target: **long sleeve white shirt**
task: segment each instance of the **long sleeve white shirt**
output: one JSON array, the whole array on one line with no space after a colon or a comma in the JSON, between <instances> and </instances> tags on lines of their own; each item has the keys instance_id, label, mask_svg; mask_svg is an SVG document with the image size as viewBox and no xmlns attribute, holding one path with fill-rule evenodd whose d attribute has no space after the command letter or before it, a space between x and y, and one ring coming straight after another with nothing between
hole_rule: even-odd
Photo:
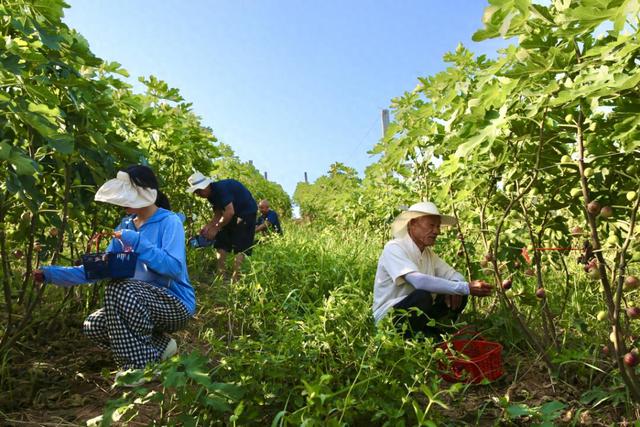
<instances>
[{"instance_id":1,"label":"long sleeve white shirt","mask_svg":"<svg viewBox=\"0 0 640 427\"><path fill-rule=\"evenodd\" d=\"M392 240L385 245L379 260L374 285L374 295L372 308L375 321L379 322L391 308L416 289L423 289L433 293L467 295L469 294L469 288L463 276L436 255L430 247L421 252L409 235L402 238Z\"/></svg>"}]
</instances>

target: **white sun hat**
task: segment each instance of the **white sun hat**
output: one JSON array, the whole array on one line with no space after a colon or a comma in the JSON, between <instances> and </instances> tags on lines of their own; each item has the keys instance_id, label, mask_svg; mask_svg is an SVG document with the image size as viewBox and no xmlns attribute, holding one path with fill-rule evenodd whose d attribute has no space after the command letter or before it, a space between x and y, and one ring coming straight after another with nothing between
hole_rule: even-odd
<instances>
[{"instance_id":1,"label":"white sun hat","mask_svg":"<svg viewBox=\"0 0 640 427\"><path fill-rule=\"evenodd\" d=\"M199 189L203 189L213 182L210 178L206 177L200 172L196 172L188 178L188 182L190 186L187 191L192 193Z\"/></svg>"},{"instance_id":2,"label":"white sun hat","mask_svg":"<svg viewBox=\"0 0 640 427\"><path fill-rule=\"evenodd\" d=\"M423 201L410 206L407 210L398 215L391 226L392 235L396 238L403 238L407 233L407 224L412 219L427 215L439 216L441 219L441 225L446 226L451 226L457 223L455 217L441 214L434 203L426 201Z\"/></svg>"},{"instance_id":3,"label":"white sun hat","mask_svg":"<svg viewBox=\"0 0 640 427\"><path fill-rule=\"evenodd\" d=\"M119 171L116 178L106 182L99 188L94 197L95 201L104 202L119 206L133 208L143 208L154 204L157 198L157 190L149 188L136 186L131 181L128 173L123 171Z\"/></svg>"}]
</instances>

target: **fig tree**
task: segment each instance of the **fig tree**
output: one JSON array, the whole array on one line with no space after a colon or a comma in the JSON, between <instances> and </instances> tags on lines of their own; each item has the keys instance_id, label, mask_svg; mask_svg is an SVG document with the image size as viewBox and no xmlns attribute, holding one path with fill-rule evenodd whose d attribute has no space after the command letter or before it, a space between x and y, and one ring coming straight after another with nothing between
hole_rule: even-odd
<instances>
[{"instance_id":1,"label":"fig tree","mask_svg":"<svg viewBox=\"0 0 640 427\"><path fill-rule=\"evenodd\" d=\"M574 236L580 236L583 234L583 230L581 227L577 226L576 226L571 229L571 234Z\"/></svg>"},{"instance_id":2,"label":"fig tree","mask_svg":"<svg viewBox=\"0 0 640 427\"><path fill-rule=\"evenodd\" d=\"M31 212L27 210L28 211L23 212L20 218L21 221L24 222L30 222L32 218L32 216Z\"/></svg>"},{"instance_id":3,"label":"fig tree","mask_svg":"<svg viewBox=\"0 0 640 427\"><path fill-rule=\"evenodd\" d=\"M600 203L596 201L591 201L587 206L587 211L592 215L596 215L600 212L601 208L601 207Z\"/></svg>"},{"instance_id":4,"label":"fig tree","mask_svg":"<svg viewBox=\"0 0 640 427\"><path fill-rule=\"evenodd\" d=\"M593 280L599 280L600 278L600 272L596 265L590 268L589 269L587 273L588 277Z\"/></svg>"},{"instance_id":5,"label":"fig tree","mask_svg":"<svg viewBox=\"0 0 640 427\"><path fill-rule=\"evenodd\" d=\"M615 332L611 332L609 336L609 340L613 343L615 344L616 342L616 337Z\"/></svg>"},{"instance_id":6,"label":"fig tree","mask_svg":"<svg viewBox=\"0 0 640 427\"><path fill-rule=\"evenodd\" d=\"M623 360L625 365L629 367L635 367L638 363L639 360L637 355L636 354L632 352L627 352L629 353L625 354Z\"/></svg>"},{"instance_id":7,"label":"fig tree","mask_svg":"<svg viewBox=\"0 0 640 427\"><path fill-rule=\"evenodd\" d=\"M609 206L603 206L600 211L600 216L605 218L609 218L613 215L613 211L611 207Z\"/></svg>"},{"instance_id":8,"label":"fig tree","mask_svg":"<svg viewBox=\"0 0 640 427\"><path fill-rule=\"evenodd\" d=\"M625 278L624 285L624 289L626 290L630 290L637 289L640 285L640 280L635 276L628 276Z\"/></svg>"}]
</instances>

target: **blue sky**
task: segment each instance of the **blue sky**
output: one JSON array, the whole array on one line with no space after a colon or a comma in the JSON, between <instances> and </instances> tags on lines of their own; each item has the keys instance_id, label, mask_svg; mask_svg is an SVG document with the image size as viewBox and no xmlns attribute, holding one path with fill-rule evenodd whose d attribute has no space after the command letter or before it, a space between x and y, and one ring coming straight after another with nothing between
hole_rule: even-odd
<instances>
[{"instance_id":1,"label":"blue sky","mask_svg":"<svg viewBox=\"0 0 640 427\"><path fill-rule=\"evenodd\" d=\"M230 145L242 160L250 160L291 195L306 171L311 182L327 171L331 163L339 161L355 168L362 174L366 166L374 161L367 153L381 137L381 110L388 107L391 99L415 87L419 76L431 75L443 68L442 55L462 42L476 52L494 55L501 41L473 43L470 36L481 26L481 18L486 2L482 0L373 0L312 1L276 0L181 1L155 0L67 0L72 8L66 10L64 21L87 38L94 53L105 60L120 62L131 74L131 81L152 74L178 88L186 100L193 103L193 110L221 141Z\"/></svg>"}]
</instances>

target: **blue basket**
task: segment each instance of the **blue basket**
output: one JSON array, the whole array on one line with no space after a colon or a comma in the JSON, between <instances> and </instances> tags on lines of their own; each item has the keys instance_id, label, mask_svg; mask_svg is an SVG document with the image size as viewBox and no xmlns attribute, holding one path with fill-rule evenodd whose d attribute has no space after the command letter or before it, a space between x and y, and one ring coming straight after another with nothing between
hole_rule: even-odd
<instances>
[{"instance_id":1,"label":"blue basket","mask_svg":"<svg viewBox=\"0 0 640 427\"><path fill-rule=\"evenodd\" d=\"M95 280L111 278L116 279L134 277L138 255L130 250L121 252L99 252L83 254L81 258L87 280ZM103 234L93 236L89 243L96 240L96 249L97 251Z\"/></svg>"},{"instance_id":2,"label":"blue basket","mask_svg":"<svg viewBox=\"0 0 640 427\"><path fill-rule=\"evenodd\" d=\"M193 247L194 248L199 248L211 246L214 244L215 240L209 240L204 237L205 236L200 235L190 238L188 241L189 246Z\"/></svg>"}]
</instances>

